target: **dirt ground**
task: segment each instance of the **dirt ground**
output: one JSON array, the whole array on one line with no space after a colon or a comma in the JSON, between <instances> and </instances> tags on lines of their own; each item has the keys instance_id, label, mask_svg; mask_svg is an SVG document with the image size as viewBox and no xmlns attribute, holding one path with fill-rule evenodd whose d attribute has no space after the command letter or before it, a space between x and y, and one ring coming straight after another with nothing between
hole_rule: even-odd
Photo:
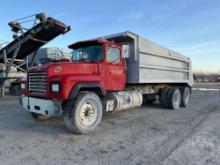
<instances>
[{"instance_id":1,"label":"dirt ground","mask_svg":"<svg viewBox=\"0 0 220 165\"><path fill-rule=\"evenodd\" d=\"M70 134L64 125L62 118L48 120L43 122L34 120L31 115L19 106L16 97L9 97L0 100L0 165L13 165L17 164L32 165L46 164L51 165L57 164L74 165L72 164L101 165L125 165L135 164L140 165L144 164L185 165L220 165L220 91L201 91L197 89L193 91L191 103L188 108L182 109L175 111L163 109L157 104L149 105L144 105L143 107L111 114L105 114L101 123L97 130L93 133L89 135L80 135ZM220 89L220 85L216 84L212 85L200 85L195 88L215 88Z\"/></svg>"}]
</instances>

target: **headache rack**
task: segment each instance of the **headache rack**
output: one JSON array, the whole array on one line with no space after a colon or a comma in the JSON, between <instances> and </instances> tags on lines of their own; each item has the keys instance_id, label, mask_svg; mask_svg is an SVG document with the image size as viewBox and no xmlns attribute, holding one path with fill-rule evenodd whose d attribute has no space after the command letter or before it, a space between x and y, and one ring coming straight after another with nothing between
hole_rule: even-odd
<instances>
[{"instance_id":1,"label":"headache rack","mask_svg":"<svg viewBox=\"0 0 220 165\"><path fill-rule=\"evenodd\" d=\"M4 76L0 77L1 86L2 92L1 90L1 95L4 96L4 80L7 79L11 68L13 66L20 70L24 72L27 64L27 60L25 59L28 55L33 54L32 60L28 62L31 66L33 65L37 52L37 50L41 47L61 34L64 34L70 30L70 26L68 26L61 22L51 17L46 17L44 13L34 15L30 16L10 22L8 25L9 25L14 33L13 38L14 40L8 44L0 50L0 63L3 63L6 67L4 73L5 71ZM22 24L30 21L34 22L32 27L28 29L23 27ZM22 22L17 22L19 21L24 21Z\"/></svg>"}]
</instances>

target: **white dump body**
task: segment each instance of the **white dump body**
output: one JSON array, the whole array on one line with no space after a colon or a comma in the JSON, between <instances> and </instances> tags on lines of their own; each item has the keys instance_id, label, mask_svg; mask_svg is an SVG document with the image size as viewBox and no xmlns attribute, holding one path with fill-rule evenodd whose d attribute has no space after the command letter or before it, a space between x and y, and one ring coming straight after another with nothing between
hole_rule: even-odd
<instances>
[{"instance_id":1,"label":"white dump body","mask_svg":"<svg viewBox=\"0 0 220 165\"><path fill-rule=\"evenodd\" d=\"M103 37L116 43L120 43L124 45L124 58L126 58L127 70L127 83L138 84L142 83L146 84L151 83L184 83L192 86L193 82L193 78L191 62L189 58L178 53L146 39L136 34L129 32L125 32L121 33L111 35L105 36Z\"/></svg>"}]
</instances>

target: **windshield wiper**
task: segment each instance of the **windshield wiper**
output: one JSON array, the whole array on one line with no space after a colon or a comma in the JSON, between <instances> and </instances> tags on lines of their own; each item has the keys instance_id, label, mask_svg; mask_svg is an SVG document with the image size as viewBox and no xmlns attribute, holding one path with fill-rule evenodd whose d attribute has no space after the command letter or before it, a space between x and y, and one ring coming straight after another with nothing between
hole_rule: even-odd
<instances>
[{"instance_id":1,"label":"windshield wiper","mask_svg":"<svg viewBox=\"0 0 220 165\"><path fill-rule=\"evenodd\" d=\"M77 60L72 60L72 62L81 62L88 61L88 59L81 59Z\"/></svg>"}]
</instances>

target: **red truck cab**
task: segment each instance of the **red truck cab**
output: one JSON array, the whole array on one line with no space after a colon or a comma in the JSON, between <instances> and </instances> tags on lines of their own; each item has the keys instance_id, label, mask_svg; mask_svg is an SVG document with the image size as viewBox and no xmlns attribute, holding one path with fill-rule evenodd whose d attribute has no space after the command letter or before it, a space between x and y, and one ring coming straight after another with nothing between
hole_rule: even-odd
<instances>
[{"instance_id":1,"label":"red truck cab","mask_svg":"<svg viewBox=\"0 0 220 165\"><path fill-rule=\"evenodd\" d=\"M84 84L84 86L91 83L96 84L103 94L109 91L116 91L123 90L125 86L126 80L126 71L125 62L122 56L122 46L102 39L97 39L99 40L94 40L79 42L73 44L68 47L73 49L72 58L71 62L64 62L49 64L42 66L33 67L28 70L28 81L27 85L29 90L23 94L30 96L48 99L67 100L70 96L73 89L76 85Z\"/></svg>"},{"instance_id":2,"label":"red truck cab","mask_svg":"<svg viewBox=\"0 0 220 165\"><path fill-rule=\"evenodd\" d=\"M21 98L21 104L32 113L35 118L39 116L47 116L49 117L63 115L65 107L68 102L75 99L81 91L95 91L99 96L103 96L112 91L121 91L125 88L126 80L126 68L125 61L122 57L122 45L118 44L102 39L97 39L74 43L68 47L73 49L72 60L68 62L59 62L31 68L28 71L27 81L23 88L23 95Z\"/></svg>"}]
</instances>

